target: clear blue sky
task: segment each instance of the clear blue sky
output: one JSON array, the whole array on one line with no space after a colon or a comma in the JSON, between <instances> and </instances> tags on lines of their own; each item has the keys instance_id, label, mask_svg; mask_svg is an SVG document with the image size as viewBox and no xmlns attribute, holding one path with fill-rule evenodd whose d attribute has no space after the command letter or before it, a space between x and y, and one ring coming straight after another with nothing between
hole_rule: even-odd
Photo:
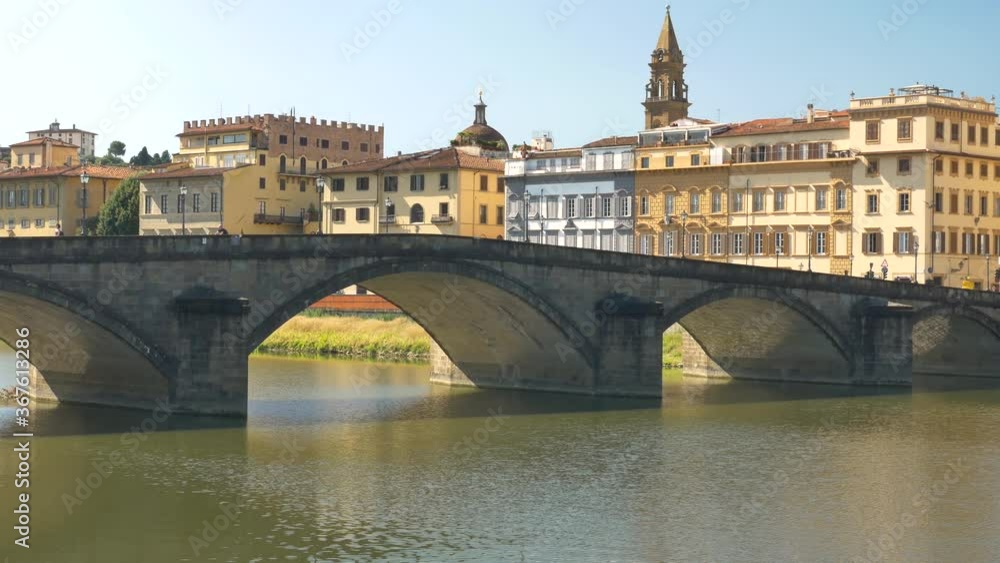
<instances>
[{"instance_id":1,"label":"clear blue sky","mask_svg":"<svg viewBox=\"0 0 1000 563\"><path fill-rule=\"evenodd\" d=\"M1 25L4 68L0 97L0 146L25 139L24 131L45 127L53 118L99 132L99 151L115 138L126 142L130 156L144 144L157 151L178 149L175 137L185 120L247 113L279 113L295 106L300 115L386 125L388 152L441 145L472 120L471 100L480 84L486 88L490 122L513 142L527 140L533 130L551 129L559 146L575 146L606 134L630 134L642 126L641 100L648 77L647 63L662 22L665 3L659 0L435 0L284 0L174 0L170 2L120 2L116 0L6 0ZM1000 6L986 0L844 0L837 2L790 0L674 0L672 14L688 64L687 78L695 116L731 121L798 114L810 101L823 108L844 108L853 89L859 96L880 95L895 87L922 81L989 98L998 91L995 30ZM397 12L382 26L371 13L395 6ZM31 38L22 18L46 21ZM355 38L367 26L373 33L367 45ZM49 1L60 10L49 18L40 7ZM897 29L880 28L880 20L892 25L895 4ZM121 101L134 93L141 100ZM359 49L347 56L345 45Z\"/></svg>"}]
</instances>

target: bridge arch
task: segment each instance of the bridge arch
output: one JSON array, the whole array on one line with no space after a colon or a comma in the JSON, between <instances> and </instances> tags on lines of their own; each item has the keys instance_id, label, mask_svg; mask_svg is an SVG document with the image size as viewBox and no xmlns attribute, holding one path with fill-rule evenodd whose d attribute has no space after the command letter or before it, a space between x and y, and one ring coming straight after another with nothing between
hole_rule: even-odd
<instances>
[{"instance_id":1,"label":"bridge arch","mask_svg":"<svg viewBox=\"0 0 1000 563\"><path fill-rule=\"evenodd\" d=\"M853 349L848 338L816 307L790 292L759 286L725 286L706 291L677 304L665 313L663 329L679 323L702 351L686 349L684 369L695 375L758 379L823 382L844 381L854 365Z\"/></svg>"},{"instance_id":2,"label":"bridge arch","mask_svg":"<svg viewBox=\"0 0 1000 563\"><path fill-rule=\"evenodd\" d=\"M592 384L600 354L561 310L523 283L500 271L469 261L426 260L403 258L368 258L362 263L327 276L300 290L255 327L246 339L248 353L255 349L271 334L290 319L321 299L347 286L360 284L393 303L423 327L454 364L476 385L510 387L547 385L554 390L563 386L576 389Z\"/></svg>"},{"instance_id":3,"label":"bridge arch","mask_svg":"<svg viewBox=\"0 0 1000 563\"><path fill-rule=\"evenodd\" d=\"M11 346L14 342L16 331L24 326L30 330L31 363L44 377L44 384L36 384L37 399L134 406L153 405L155 400L168 398L178 364L173 357L154 346L149 338L107 308L94 305L82 296L45 281L8 272L0 272L0 340Z\"/></svg>"},{"instance_id":4,"label":"bridge arch","mask_svg":"<svg viewBox=\"0 0 1000 563\"><path fill-rule=\"evenodd\" d=\"M1000 371L997 367L1000 363L1000 322L980 310L961 304L946 304L923 307L915 312L913 332L913 369L915 373L930 375L950 374L977 377L1000 377Z\"/></svg>"}]
</instances>

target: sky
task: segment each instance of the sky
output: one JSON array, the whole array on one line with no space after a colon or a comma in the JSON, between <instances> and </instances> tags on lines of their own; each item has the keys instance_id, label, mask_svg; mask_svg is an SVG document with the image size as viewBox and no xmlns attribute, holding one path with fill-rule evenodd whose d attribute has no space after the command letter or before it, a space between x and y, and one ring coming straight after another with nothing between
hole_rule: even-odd
<instances>
[{"instance_id":1,"label":"sky","mask_svg":"<svg viewBox=\"0 0 1000 563\"><path fill-rule=\"evenodd\" d=\"M443 146L472 121L477 89L485 90L489 120L512 144L529 140L535 131L551 131L558 147L576 146L604 136L633 134L644 125L642 103L650 59L666 10L661 0L173 0L169 2L121 2L117 0L5 0L0 25L3 72L0 87L0 146L26 140L26 131L45 128L53 119L98 133L99 153L114 139L126 142L129 157L145 145L151 151L176 150L184 120L296 110L297 115L386 126L386 155ZM673 0L672 17L686 60L692 116L731 122L802 114L810 102L823 109L845 109L852 91L861 97L887 94L889 89L921 81L988 98L1000 91L995 55L995 23L1000 17L1000 5L986 0L842 0L838 2L791 0Z\"/></svg>"}]
</instances>

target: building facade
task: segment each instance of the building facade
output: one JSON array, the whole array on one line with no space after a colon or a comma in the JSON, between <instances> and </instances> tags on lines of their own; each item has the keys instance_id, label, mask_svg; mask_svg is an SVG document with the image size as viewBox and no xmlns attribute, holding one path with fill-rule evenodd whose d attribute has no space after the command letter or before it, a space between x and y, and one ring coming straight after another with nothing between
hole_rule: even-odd
<instances>
[{"instance_id":1,"label":"building facade","mask_svg":"<svg viewBox=\"0 0 1000 563\"><path fill-rule=\"evenodd\" d=\"M626 252L634 251L635 216L633 206L635 192L634 153L636 137L611 137L588 144L581 148L527 152L520 158L508 160L505 171L507 190L507 214L505 228L508 240L579 248Z\"/></svg>"},{"instance_id":2,"label":"building facade","mask_svg":"<svg viewBox=\"0 0 1000 563\"><path fill-rule=\"evenodd\" d=\"M97 134L77 128L74 123L71 128L66 129L62 128L58 120L55 120L48 128L35 131L28 131L29 140L48 138L79 146L79 156L88 157L94 157L96 154L96 142Z\"/></svg>"}]
</instances>

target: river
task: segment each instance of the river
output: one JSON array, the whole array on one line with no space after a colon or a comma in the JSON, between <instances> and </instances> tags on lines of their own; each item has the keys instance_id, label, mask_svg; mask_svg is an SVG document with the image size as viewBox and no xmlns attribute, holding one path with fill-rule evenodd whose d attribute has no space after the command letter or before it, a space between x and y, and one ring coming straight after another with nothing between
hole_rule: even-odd
<instances>
[{"instance_id":1,"label":"river","mask_svg":"<svg viewBox=\"0 0 1000 563\"><path fill-rule=\"evenodd\" d=\"M14 441L0 438L0 527L11 562L346 561L996 561L1000 550L1000 391L985 389L943 392L925 384L913 393L755 383L709 383L668 375L663 401L623 400L431 387L427 367L255 357L251 359L249 419L246 427L223 421L172 416L158 423L146 414L83 406L39 406L33 414L30 553L12 546ZM13 407L0 407L0 427L7 436L14 427ZM2 352L0 365L14 365L9 352Z\"/></svg>"}]
</instances>

